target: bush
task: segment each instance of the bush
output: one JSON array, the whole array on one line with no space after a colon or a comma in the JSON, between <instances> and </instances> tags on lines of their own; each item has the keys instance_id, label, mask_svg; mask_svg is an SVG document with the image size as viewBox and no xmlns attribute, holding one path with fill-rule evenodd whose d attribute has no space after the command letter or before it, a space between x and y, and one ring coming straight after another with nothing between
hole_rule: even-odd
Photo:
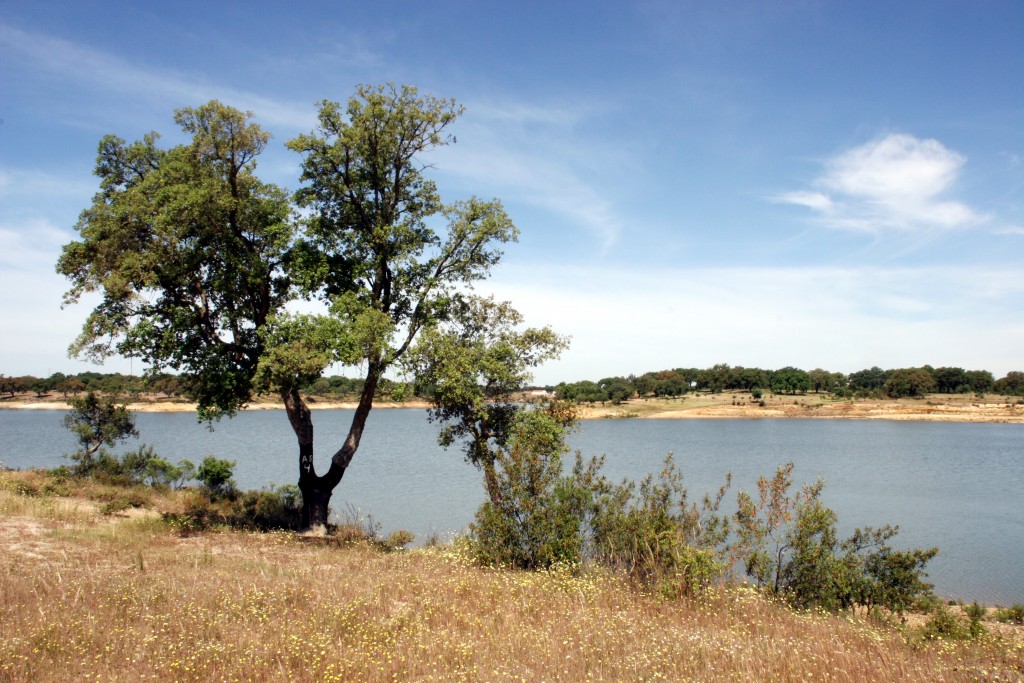
<instances>
[{"instance_id":1,"label":"bush","mask_svg":"<svg viewBox=\"0 0 1024 683\"><path fill-rule=\"evenodd\" d=\"M936 640L940 639L953 640L971 640L979 638L985 634L985 629L979 621L984 610L967 608L967 624L951 610L943 606L939 606L922 628L922 637L926 640Z\"/></svg>"},{"instance_id":2,"label":"bush","mask_svg":"<svg viewBox=\"0 0 1024 683\"><path fill-rule=\"evenodd\" d=\"M624 572L633 580L668 597L693 594L705 588L725 570L724 553L729 530L728 519L717 515L718 508L729 486L729 481L720 489L716 498L705 497L700 506L689 503L681 475L670 453L666 458L664 468L658 477L649 476L637 487L630 481L611 488L602 478L591 475L595 493L591 519L593 558L602 564Z\"/></svg>"},{"instance_id":3,"label":"bush","mask_svg":"<svg viewBox=\"0 0 1024 683\"><path fill-rule=\"evenodd\" d=\"M583 535L581 528L590 493L575 476L562 477L562 457L567 451L562 423L544 410L529 410L518 414L506 449L499 449L495 459L496 502L488 499L477 511L475 523L470 525L470 535L475 554L482 564L530 569L547 567L557 563L578 563L582 556Z\"/></svg>"},{"instance_id":4,"label":"bush","mask_svg":"<svg viewBox=\"0 0 1024 683\"><path fill-rule=\"evenodd\" d=\"M150 485L155 487L166 486L175 489L179 489L187 481L193 478L196 470L195 465L190 461L186 459L181 460L175 465L160 457L152 457L146 462L144 474Z\"/></svg>"},{"instance_id":5,"label":"bush","mask_svg":"<svg viewBox=\"0 0 1024 683\"><path fill-rule=\"evenodd\" d=\"M232 526L267 530L298 530L300 526L301 496L297 486L288 484L270 490L258 491L249 491L239 496L226 522Z\"/></svg>"},{"instance_id":6,"label":"bush","mask_svg":"<svg viewBox=\"0 0 1024 683\"><path fill-rule=\"evenodd\" d=\"M201 463L195 475L196 479L201 482L211 499L222 498L232 498L236 492L234 479L232 479L235 462L223 459L219 459L208 455Z\"/></svg>"},{"instance_id":7,"label":"bush","mask_svg":"<svg viewBox=\"0 0 1024 683\"><path fill-rule=\"evenodd\" d=\"M896 551L887 542L898 533L898 527L856 529L851 537L840 544L836 535L836 514L819 501L824 482L807 485L793 497L789 495L792 479L792 462L780 467L772 479L760 477L758 481L759 501L741 491L738 498L739 508L735 516L738 539L734 551L743 563L747 574L768 592L800 608L819 607L834 611L858 604L869 607L882 606L900 614L916 601L931 594L931 585L924 582L924 567L938 552L938 548Z\"/></svg>"},{"instance_id":8,"label":"bush","mask_svg":"<svg viewBox=\"0 0 1024 683\"><path fill-rule=\"evenodd\" d=\"M1024 624L1024 605L1020 604L1015 604L1011 607L1007 608L997 608L992 616L995 620L1006 623Z\"/></svg>"},{"instance_id":9,"label":"bush","mask_svg":"<svg viewBox=\"0 0 1024 683\"><path fill-rule=\"evenodd\" d=\"M133 414L123 405L118 405L115 397L100 397L91 390L82 398L73 398L68 401L72 410L64 417L63 425L75 434L81 447L79 451L69 456L76 464L77 474L90 475L99 460L105 460L104 464L109 465L110 456L103 451L104 446L113 447L117 442L132 436L138 437Z\"/></svg>"}]
</instances>

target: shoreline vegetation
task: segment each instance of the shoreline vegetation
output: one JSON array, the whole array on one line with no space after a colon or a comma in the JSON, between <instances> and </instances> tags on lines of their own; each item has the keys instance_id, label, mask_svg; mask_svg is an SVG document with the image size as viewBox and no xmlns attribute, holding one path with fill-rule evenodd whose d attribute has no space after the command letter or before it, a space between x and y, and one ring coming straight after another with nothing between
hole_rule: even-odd
<instances>
[{"instance_id":1,"label":"shoreline vegetation","mask_svg":"<svg viewBox=\"0 0 1024 683\"><path fill-rule=\"evenodd\" d=\"M867 419L991 423L1024 423L1024 398L993 395L981 397L973 394L931 394L918 398L835 398L827 394L768 395L759 400L746 391L725 391L716 393L702 392L667 398L635 398L616 404L610 402L579 405L580 419L616 419L637 418L660 419L714 418L729 419L778 418L819 419ZM127 399L128 409L139 412L196 412L196 405L180 399L149 394ZM0 399L0 409L44 409L67 410L71 407L62 396L41 397L22 395ZM358 402L341 400L334 397L314 397L309 406L311 410L354 409ZM415 399L404 401L374 401L374 409L428 408L432 405L427 401ZM251 403L245 410L279 410L284 408L276 397L265 397Z\"/></svg>"},{"instance_id":2,"label":"shoreline vegetation","mask_svg":"<svg viewBox=\"0 0 1024 683\"><path fill-rule=\"evenodd\" d=\"M352 520L325 538L215 526L197 529L175 523L201 497L197 489L122 488L87 480L56 480L39 471L0 472L0 589L8 605L0 619L0 678L7 681L93 680L126 681L290 680L295 681L747 680L940 681L1018 681L1024 669L1024 627L1000 619L1000 610L982 610L980 635L952 637L930 627L925 613L909 612L905 616L792 609L742 582L712 587L696 597L667 597L637 588L612 572L567 566L534 572L478 566L458 541L403 551L405 537L392 544ZM973 606L953 605L945 611L950 628L965 629ZM135 495L131 506L111 504Z\"/></svg>"}]
</instances>

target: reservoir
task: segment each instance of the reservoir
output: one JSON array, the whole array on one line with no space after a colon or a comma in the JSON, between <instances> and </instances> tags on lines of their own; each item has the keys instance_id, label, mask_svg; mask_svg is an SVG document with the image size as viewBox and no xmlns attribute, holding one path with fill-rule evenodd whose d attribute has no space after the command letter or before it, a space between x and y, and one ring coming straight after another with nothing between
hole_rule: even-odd
<instances>
[{"instance_id":1,"label":"reservoir","mask_svg":"<svg viewBox=\"0 0 1024 683\"><path fill-rule=\"evenodd\" d=\"M604 473L614 482L660 472L666 453L673 453L693 501L718 488L730 471L734 482L721 511L732 514L738 489L755 492L758 475L771 476L779 465L792 460L796 485L824 478L823 502L837 512L841 538L857 527L899 524L901 533L893 540L898 547L940 547L940 553L929 565L929 577L939 595L990 604L1024 603L1024 425L809 419L623 419L585 421L569 442L586 456L605 455ZM420 541L432 533L444 537L463 531L484 498L481 476L456 447L446 452L436 444L437 426L429 423L423 409L380 409L372 411L360 448L331 502L337 517L368 516L386 533L399 528L412 531ZM235 478L242 489L296 482L298 469L297 445L283 410L247 411L208 430L192 413L138 413L139 437L116 450L134 449L145 442L171 462L186 458L198 464L207 454L236 461ZM49 410L0 410L0 463L10 468L53 467L69 462L63 456L76 448L72 434L60 425L64 412ZM329 457L344 439L353 412L346 410L314 411L318 471L325 471Z\"/></svg>"}]
</instances>

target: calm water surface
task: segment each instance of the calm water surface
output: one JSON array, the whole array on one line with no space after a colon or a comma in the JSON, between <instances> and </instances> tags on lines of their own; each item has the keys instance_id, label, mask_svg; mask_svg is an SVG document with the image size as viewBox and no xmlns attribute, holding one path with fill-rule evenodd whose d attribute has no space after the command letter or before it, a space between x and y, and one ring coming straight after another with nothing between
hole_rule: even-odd
<instances>
[{"instance_id":1,"label":"calm water surface","mask_svg":"<svg viewBox=\"0 0 1024 683\"><path fill-rule=\"evenodd\" d=\"M1024 425L824 420L648 420L588 420L570 442L586 455L606 455L605 472L612 480L639 479L660 469L666 453L673 452L693 497L716 490L730 471L735 482L723 509L735 510L735 490L753 491L758 474L772 474L778 465L793 460L797 482L825 479L824 502L836 511L844 535L856 526L900 524L899 546L939 546L940 554L930 565L930 579L942 595L999 604L1024 603ZM387 531L404 527L421 539L430 533L451 534L464 528L483 499L481 476L456 450L445 452L436 445L436 427L427 422L423 409L373 411L361 446L331 504L340 515L369 515ZM218 424L211 433L190 413L141 413L136 417L141 439L171 461L186 458L198 463L206 454L238 461L235 478L243 489L293 482L297 479L297 448L284 411L250 411ZM1 410L0 415L0 462L9 467L53 467L67 462L63 455L76 449L73 437L59 425L64 413L54 411ZM314 411L319 469L344 438L352 411Z\"/></svg>"}]
</instances>

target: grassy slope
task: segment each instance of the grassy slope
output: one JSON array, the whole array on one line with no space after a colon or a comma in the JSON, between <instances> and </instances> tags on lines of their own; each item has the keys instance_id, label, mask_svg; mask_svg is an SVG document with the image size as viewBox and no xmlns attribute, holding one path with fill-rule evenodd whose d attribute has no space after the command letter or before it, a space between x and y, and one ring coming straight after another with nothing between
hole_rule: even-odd
<instances>
[{"instance_id":1,"label":"grassy slope","mask_svg":"<svg viewBox=\"0 0 1024 683\"><path fill-rule=\"evenodd\" d=\"M88 501L26 496L12 491L12 473L0 474L0 532L0 681L102 680L107 681L372 681L803 680L880 681L1020 680L1024 673L1022 642L990 639L969 643L919 643L897 630L827 615L794 614L744 589L723 590L700 601L670 602L639 594L613 578L563 572L527 573L475 568L452 547L385 553L361 543L347 546L285 534L220 532L180 538L156 516L104 517Z\"/></svg>"}]
</instances>

